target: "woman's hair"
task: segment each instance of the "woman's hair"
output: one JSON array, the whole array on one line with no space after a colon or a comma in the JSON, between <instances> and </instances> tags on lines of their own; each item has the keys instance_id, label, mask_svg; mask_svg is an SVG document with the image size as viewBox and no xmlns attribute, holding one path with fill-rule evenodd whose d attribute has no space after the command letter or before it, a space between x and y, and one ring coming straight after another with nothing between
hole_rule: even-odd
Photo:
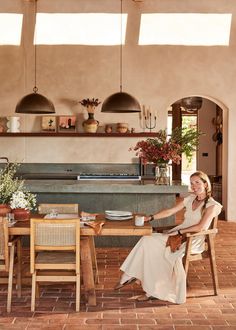
<instances>
[{"instance_id":1,"label":"woman's hair","mask_svg":"<svg viewBox=\"0 0 236 330\"><path fill-rule=\"evenodd\" d=\"M208 201L211 196L211 183L209 177L204 172L200 171L197 171L192 174L191 174L190 178L193 178L191 177L196 176L200 178L203 183L207 183L207 186L205 187L206 195L204 202L204 204L202 208L202 215L206 207L206 205Z\"/></svg>"}]
</instances>

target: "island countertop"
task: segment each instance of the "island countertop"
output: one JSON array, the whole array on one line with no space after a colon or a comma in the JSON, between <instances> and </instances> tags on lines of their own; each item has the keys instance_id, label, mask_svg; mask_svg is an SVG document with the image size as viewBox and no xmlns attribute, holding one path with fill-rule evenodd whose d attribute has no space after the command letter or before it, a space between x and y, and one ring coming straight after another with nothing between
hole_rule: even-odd
<instances>
[{"instance_id":1,"label":"island countertop","mask_svg":"<svg viewBox=\"0 0 236 330\"><path fill-rule=\"evenodd\" d=\"M167 194L188 193L188 186L179 184L161 185L157 185L153 183L155 182L149 180L145 181L124 182L116 181L97 181L93 180L89 181L63 180L25 180L26 187L33 193L87 193L85 194L94 193L115 193L138 194Z\"/></svg>"}]
</instances>

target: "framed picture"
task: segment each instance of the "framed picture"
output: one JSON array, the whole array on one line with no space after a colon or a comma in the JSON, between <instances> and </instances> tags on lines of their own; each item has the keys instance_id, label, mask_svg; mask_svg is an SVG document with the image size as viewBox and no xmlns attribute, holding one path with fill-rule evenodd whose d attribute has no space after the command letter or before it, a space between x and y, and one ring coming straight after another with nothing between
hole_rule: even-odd
<instances>
[{"instance_id":1,"label":"framed picture","mask_svg":"<svg viewBox=\"0 0 236 330\"><path fill-rule=\"evenodd\" d=\"M7 131L8 129L7 124L8 120L7 117L0 117L0 133L8 132Z\"/></svg>"},{"instance_id":2,"label":"framed picture","mask_svg":"<svg viewBox=\"0 0 236 330\"><path fill-rule=\"evenodd\" d=\"M56 132L56 126L57 128L56 121L57 117L55 116L43 116L42 119L41 128L42 126L42 131L45 132Z\"/></svg>"},{"instance_id":3,"label":"framed picture","mask_svg":"<svg viewBox=\"0 0 236 330\"><path fill-rule=\"evenodd\" d=\"M76 116L59 116L58 125L58 132L75 132L76 130Z\"/></svg>"}]
</instances>

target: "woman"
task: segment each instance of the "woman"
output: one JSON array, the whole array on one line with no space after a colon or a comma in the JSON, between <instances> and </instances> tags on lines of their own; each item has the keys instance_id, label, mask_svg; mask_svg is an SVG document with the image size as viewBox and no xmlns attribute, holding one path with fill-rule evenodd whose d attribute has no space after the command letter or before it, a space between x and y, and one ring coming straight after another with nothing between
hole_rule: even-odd
<instances>
[{"instance_id":1,"label":"woman","mask_svg":"<svg viewBox=\"0 0 236 330\"><path fill-rule=\"evenodd\" d=\"M222 206L211 197L211 185L208 176L204 173L199 171L192 174L190 178L191 188L194 194L191 194L172 208L160 211L153 215L145 217L145 221L157 220L168 217L185 208L184 222L165 233L154 233L150 236L146 236L141 239L132 250L120 268L124 272L119 282L114 289L120 289L124 286L138 280L140 281L143 289L146 293L145 295L137 298L140 301L145 301L152 297L180 304L186 302L186 277L182 261L185 251L184 234L191 232L197 232L208 229L213 218L218 215L221 211ZM204 249L204 236L194 238L192 245L192 252L201 253Z\"/></svg>"}]
</instances>

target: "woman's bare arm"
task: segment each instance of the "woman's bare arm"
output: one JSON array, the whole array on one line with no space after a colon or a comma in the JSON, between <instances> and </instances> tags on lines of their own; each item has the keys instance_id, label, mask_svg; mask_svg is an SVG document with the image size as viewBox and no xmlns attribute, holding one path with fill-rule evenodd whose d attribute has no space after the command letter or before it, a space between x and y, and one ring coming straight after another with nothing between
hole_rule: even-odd
<instances>
[{"instance_id":1,"label":"woman's bare arm","mask_svg":"<svg viewBox=\"0 0 236 330\"><path fill-rule=\"evenodd\" d=\"M168 217L176 213L184 208L184 204L183 200L181 201L180 201L173 207L168 209L164 209L154 214L153 215L153 219L151 219L152 220L157 220ZM150 220L150 216L146 216L148 217L145 217L145 221L150 221Z\"/></svg>"}]
</instances>

